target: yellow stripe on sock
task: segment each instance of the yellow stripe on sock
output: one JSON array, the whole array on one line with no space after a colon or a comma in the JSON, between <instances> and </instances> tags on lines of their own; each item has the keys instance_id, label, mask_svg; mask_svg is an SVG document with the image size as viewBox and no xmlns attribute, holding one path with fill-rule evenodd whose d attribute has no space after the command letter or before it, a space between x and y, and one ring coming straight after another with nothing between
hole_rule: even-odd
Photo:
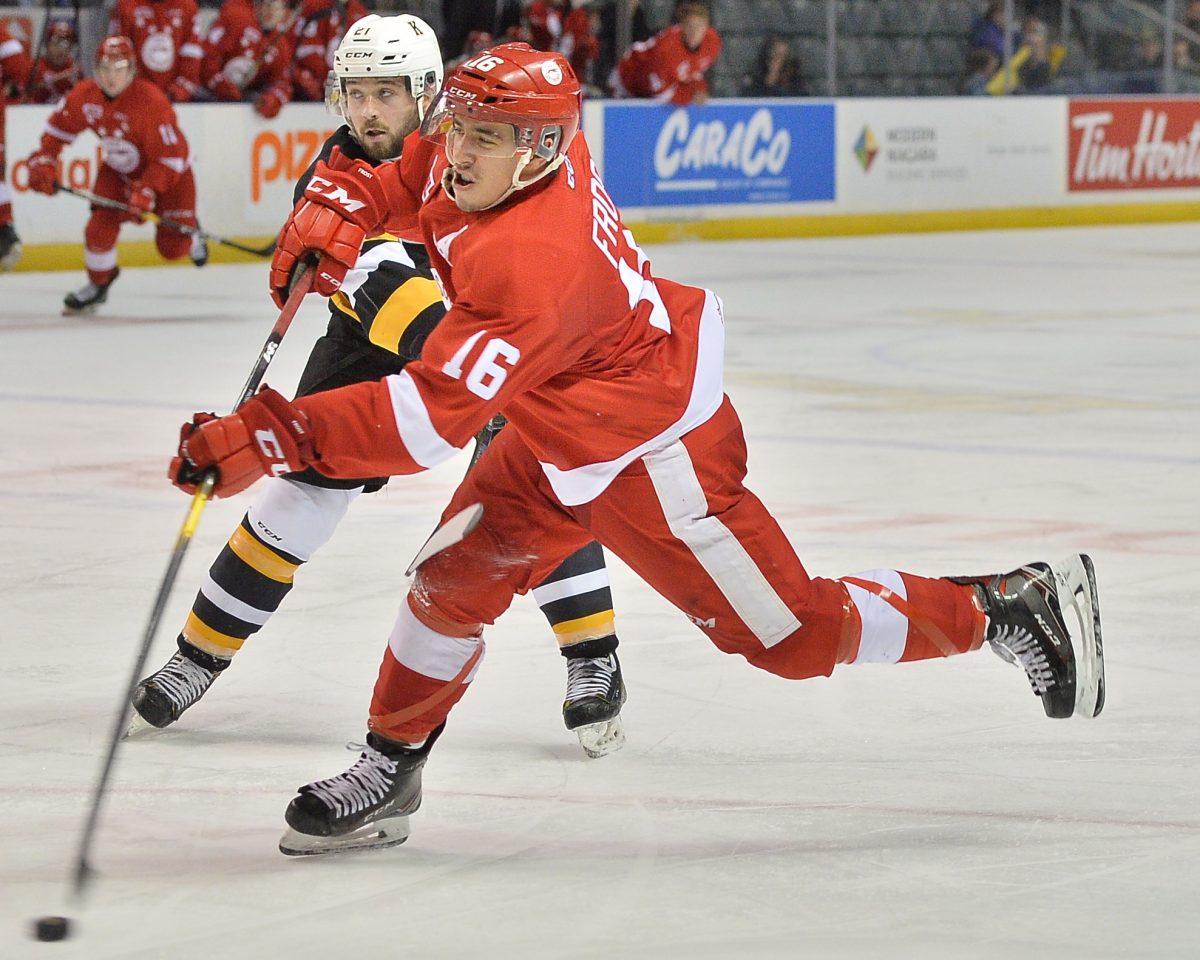
<instances>
[{"instance_id":1,"label":"yellow stripe on sock","mask_svg":"<svg viewBox=\"0 0 1200 960\"><path fill-rule=\"evenodd\" d=\"M423 277L412 277L395 290L379 310L370 326L369 339L377 345L392 352L397 352L399 342L408 326L428 307L442 300L440 291L434 281Z\"/></svg>"},{"instance_id":2,"label":"yellow stripe on sock","mask_svg":"<svg viewBox=\"0 0 1200 960\"><path fill-rule=\"evenodd\" d=\"M258 541L240 525L229 541L228 546L243 562L264 576L281 583L292 584L298 565L285 560Z\"/></svg>"},{"instance_id":3,"label":"yellow stripe on sock","mask_svg":"<svg viewBox=\"0 0 1200 960\"><path fill-rule=\"evenodd\" d=\"M193 612L189 614L182 633L187 640L199 649L211 655L228 659L242 647L244 640L221 633L204 624Z\"/></svg>"},{"instance_id":4,"label":"yellow stripe on sock","mask_svg":"<svg viewBox=\"0 0 1200 960\"><path fill-rule=\"evenodd\" d=\"M609 636L615 632L615 617L612 609L603 612L572 620L560 622L552 626L560 647L566 647L588 640Z\"/></svg>"}]
</instances>

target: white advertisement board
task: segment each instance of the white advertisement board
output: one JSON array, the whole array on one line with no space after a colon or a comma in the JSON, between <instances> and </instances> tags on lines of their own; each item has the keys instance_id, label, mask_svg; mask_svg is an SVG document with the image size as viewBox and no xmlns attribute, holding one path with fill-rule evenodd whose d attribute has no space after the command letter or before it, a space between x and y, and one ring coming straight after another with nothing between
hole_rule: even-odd
<instances>
[{"instance_id":1,"label":"white advertisement board","mask_svg":"<svg viewBox=\"0 0 1200 960\"><path fill-rule=\"evenodd\" d=\"M1065 195L1065 165L1067 101L1062 98L849 99L838 102L838 210L848 212L908 211L1036 206L1061 202Z\"/></svg>"}]
</instances>

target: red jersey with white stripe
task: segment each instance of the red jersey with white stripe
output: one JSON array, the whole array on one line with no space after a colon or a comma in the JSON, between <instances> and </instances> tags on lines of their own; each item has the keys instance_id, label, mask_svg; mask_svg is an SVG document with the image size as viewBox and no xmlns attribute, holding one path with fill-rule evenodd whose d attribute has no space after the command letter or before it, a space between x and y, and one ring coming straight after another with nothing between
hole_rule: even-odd
<instances>
[{"instance_id":1,"label":"red jersey with white stripe","mask_svg":"<svg viewBox=\"0 0 1200 960\"><path fill-rule=\"evenodd\" d=\"M202 83L207 84L220 72L242 91L272 92L284 103L290 102L292 90L290 66L296 43L294 25L285 22L269 34L264 34L258 24L252 5L244 0L225 0L204 41L204 54L200 77Z\"/></svg>"},{"instance_id":2,"label":"red jersey with white stripe","mask_svg":"<svg viewBox=\"0 0 1200 960\"><path fill-rule=\"evenodd\" d=\"M3 25L0 25L0 107L1 109L10 89L19 95L27 80L31 65L31 60L22 42L11 36Z\"/></svg>"},{"instance_id":3,"label":"red jersey with white stripe","mask_svg":"<svg viewBox=\"0 0 1200 960\"><path fill-rule=\"evenodd\" d=\"M52 103L69 93L82 78L82 71L77 61L72 56L63 67L54 67L43 58L36 62L33 73L33 78L26 93L26 102L39 103Z\"/></svg>"},{"instance_id":4,"label":"red jersey with white stripe","mask_svg":"<svg viewBox=\"0 0 1200 960\"><path fill-rule=\"evenodd\" d=\"M621 84L632 97L649 98L678 105L690 104L699 94L707 94L708 86L705 75L720 54L722 42L716 31L710 25L696 50L689 49L684 41L681 27L675 24L645 42L635 44L619 62L617 70Z\"/></svg>"},{"instance_id":5,"label":"red jersey with white stripe","mask_svg":"<svg viewBox=\"0 0 1200 960\"><path fill-rule=\"evenodd\" d=\"M173 186L190 164L188 143L178 126L173 108L165 94L151 82L137 76L119 97L109 100L92 78L82 81L67 96L48 120L42 136L41 149L55 157L83 131L90 129L100 138L103 149L103 164L130 181L139 181L159 194Z\"/></svg>"},{"instance_id":6,"label":"red jersey with white stripe","mask_svg":"<svg viewBox=\"0 0 1200 960\"><path fill-rule=\"evenodd\" d=\"M321 471L338 477L414 473L446 459L472 439L493 414L502 411L538 459L557 496L567 505L586 503L601 493L618 473L642 454L663 447L710 418L722 402L723 329L710 292L654 277L599 178L582 133L572 143L566 163L551 177L519 192L495 209L472 213L461 212L439 184L420 211L421 230L437 276L451 307L424 345L420 360L388 379L296 401L313 421Z\"/></svg>"},{"instance_id":7,"label":"red jersey with white stripe","mask_svg":"<svg viewBox=\"0 0 1200 960\"><path fill-rule=\"evenodd\" d=\"M199 77L201 50L197 5L195 0L118 0L108 28L108 36L124 35L131 39L137 52L139 75L164 90L176 79L182 80L189 90L193 90Z\"/></svg>"}]
</instances>

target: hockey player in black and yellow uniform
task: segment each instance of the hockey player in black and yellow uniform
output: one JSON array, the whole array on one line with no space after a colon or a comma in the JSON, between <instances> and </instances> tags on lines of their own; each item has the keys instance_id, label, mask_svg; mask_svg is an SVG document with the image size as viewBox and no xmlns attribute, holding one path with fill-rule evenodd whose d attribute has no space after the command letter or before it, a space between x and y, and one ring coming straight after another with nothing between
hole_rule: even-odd
<instances>
[{"instance_id":1,"label":"hockey player in black and yellow uniform","mask_svg":"<svg viewBox=\"0 0 1200 960\"><path fill-rule=\"evenodd\" d=\"M167 664L137 685L130 734L168 726L203 696L250 635L261 629L291 590L297 570L329 539L352 501L361 493L378 491L388 482L386 477L338 481L310 470L269 479L209 571ZM419 356L425 339L446 312L423 245L387 235L368 238L340 290L329 300L330 320L326 334L317 341L298 384L298 396L393 375ZM440 88L443 62L433 30L415 16L369 16L353 25L337 50L331 100L347 121L325 143L319 158L326 160L336 147L349 157L377 164L398 158L405 137L419 126L425 105ZM602 551L595 542L574 555L533 592L557 638L569 673L563 718L589 756L602 756L625 742L619 715L625 692L616 653L617 642L610 589ZM316 165L315 161L297 185L294 200L299 201ZM486 429L476 443L479 456L491 435Z\"/></svg>"}]
</instances>

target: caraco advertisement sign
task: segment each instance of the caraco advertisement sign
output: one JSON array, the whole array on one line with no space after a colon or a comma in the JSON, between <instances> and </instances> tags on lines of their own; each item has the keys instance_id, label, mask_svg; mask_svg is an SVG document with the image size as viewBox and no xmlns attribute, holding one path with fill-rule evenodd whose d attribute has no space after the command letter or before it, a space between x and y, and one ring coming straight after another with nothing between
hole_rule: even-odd
<instances>
[{"instance_id":1,"label":"caraco advertisement sign","mask_svg":"<svg viewBox=\"0 0 1200 960\"><path fill-rule=\"evenodd\" d=\"M841 100L838 104L838 208L848 212L871 211L961 209L1031 205L1060 199L1065 100L1048 98L989 98L863 99Z\"/></svg>"},{"instance_id":2,"label":"caraco advertisement sign","mask_svg":"<svg viewBox=\"0 0 1200 960\"><path fill-rule=\"evenodd\" d=\"M1072 99L1069 105L1069 148L1066 164L1068 190L1072 192L1142 189L1163 190L1200 187L1200 101L1192 99L1123 100Z\"/></svg>"},{"instance_id":3,"label":"caraco advertisement sign","mask_svg":"<svg viewBox=\"0 0 1200 960\"><path fill-rule=\"evenodd\" d=\"M835 198L834 149L834 107L833 103L735 101L711 103L701 108L677 108L647 103L606 103L604 113L604 181L614 201L621 207L636 208L831 201Z\"/></svg>"}]
</instances>

